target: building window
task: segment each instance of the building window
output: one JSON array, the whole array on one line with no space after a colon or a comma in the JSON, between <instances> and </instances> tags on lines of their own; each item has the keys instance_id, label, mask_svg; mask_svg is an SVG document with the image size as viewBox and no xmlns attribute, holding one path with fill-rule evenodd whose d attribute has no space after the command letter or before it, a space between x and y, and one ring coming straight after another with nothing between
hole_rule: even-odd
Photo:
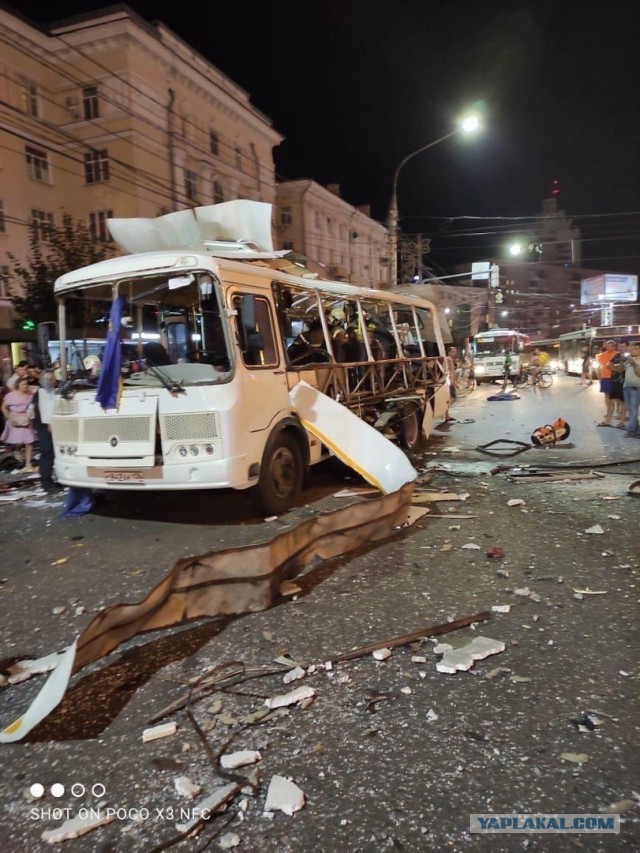
<instances>
[{"instance_id":1,"label":"building window","mask_svg":"<svg viewBox=\"0 0 640 853\"><path fill-rule=\"evenodd\" d=\"M185 168L185 193L188 200L196 202L197 198L197 176L195 172Z\"/></svg>"},{"instance_id":2,"label":"building window","mask_svg":"<svg viewBox=\"0 0 640 853\"><path fill-rule=\"evenodd\" d=\"M6 233L6 225L4 207L4 201L0 201L0 233Z\"/></svg>"},{"instance_id":3,"label":"building window","mask_svg":"<svg viewBox=\"0 0 640 853\"><path fill-rule=\"evenodd\" d=\"M25 150L29 176L33 180L49 183L50 179L48 155L46 151L27 145Z\"/></svg>"},{"instance_id":4,"label":"building window","mask_svg":"<svg viewBox=\"0 0 640 853\"><path fill-rule=\"evenodd\" d=\"M34 117L39 117L39 107L37 86L35 84L25 81L22 85L22 96L23 112Z\"/></svg>"},{"instance_id":5,"label":"building window","mask_svg":"<svg viewBox=\"0 0 640 853\"><path fill-rule=\"evenodd\" d=\"M88 153L84 155L84 162L85 180L86 184L92 184L109 181L109 162L108 155L106 150L99 150Z\"/></svg>"},{"instance_id":6,"label":"building window","mask_svg":"<svg viewBox=\"0 0 640 853\"><path fill-rule=\"evenodd\" d=\"M112 241L107 225L107 219L112 218L114 213L110 210L103 210L89 213L89 224L91 237L94 242L104 243Z\"/></svg>"},{"instance_id":7,"label":"building window","mask_svg":"<svg viewBox=\"0 0 640 853\"><path fill-rule=\"evenodd\" d=\"M0 299L5 300L10 298L9 284L10 276L10 270L9 266L4 265L0 267Z\"/></svg>"},{"instance_id":8,"label":"building window","mask_svg":"<svg viewBox=\"0 0 640 853\"><path fill-rule=\"evenodd\" d=\"M236 146L235 151L235 165L238 170L242 170L242 152L240 148Z\"/></svg>"},{"instance_id":9,"label":"building window","mask_svg":"<svg viewBox=\"0 0 640 853\"><path fill-rule=\"evenodd\" d=\"M225 199L223 185L218 181L213 181L213 203L219 203L224 202Z\"/></svg>"},{"instance_id":10,"label":"building window","mask_svg":"<svg viewBox=\"0 0 640 853\"><path fill-rule=\"evenodd\" d=\"M219 138L217 132L214 130L210 130L209 138L210 142L210 153L215 156L219 156Z\"/></svg>"},{"instance_id":11,"label":"building window","mask_svg":"<svg viewBox=\"0 0 640 853\"><path fill-rule=\"evenodd\" d=\"M314 214L314 221L315 227L318 231L321 227L321 224L320 215L319 211L315 211Z\"/></svg>"},{"instance_id":12,"label":"building window","mask_svg":"<svg viewBox=\"0 0 640 853\"><path fill-rule=\"evenodd\" d=\"M283 226L288 226L292 224L292 209L289 205L281 208L280 215L280 224Z\"/></svg>"},{"instance_id":13,"label":"building window","mask_svg":"<svg viewBox=\"0 0 640 853\"><path fill-rule=\"evenodd\" d=\"M89 120L94 119L99 117L99 111L98 88L94 86L83 88L82 93L83 113L84 119Z\"/></svg>"},{"instance_id":14,"label":"building window","mask_svg":"<svg viewBox=\"0 0 640 853\"><path fill-rule=\"evenodd\" d=\"M48 238L54 225L53 213L48 212L37 209L31 209L31 226L33 237L36 241L43 241Z\"/></svg>"},{"instance_id":15,"label":"building window","mask_svg":"<svg viewBox=\"0 0 640 853\"><path fill-rule=\"evenodd\" d=\"M284 241L282 245L282 246L284 250L293 251L294 247L294 245L292 241Z\"/></svg>"}]
</instances>

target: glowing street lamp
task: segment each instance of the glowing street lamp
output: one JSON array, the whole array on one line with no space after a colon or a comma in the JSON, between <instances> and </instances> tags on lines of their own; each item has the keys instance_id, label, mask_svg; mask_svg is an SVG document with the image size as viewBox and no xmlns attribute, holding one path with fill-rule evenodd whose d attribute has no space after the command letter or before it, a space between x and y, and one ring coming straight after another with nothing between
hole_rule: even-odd
<instances>
[{"instance_id":1,"label":"glowing street lamp","mask_svg":"<svg viewBox=\"0 0 640 853\"><path fill-rule=\"evenodd\" d=\"M393 178L391 199L388 216L388 222L390 246L390 286L396 286L398 277L398 221L399 217L397 193L398 178L401 170L406 163L417 155L460 133L466 134L476 132L480 127L480 122L477 116L473 115L463 119L456 128L443 136L415 150L408 155L399 163L394 172Z\"/></svg>"}]
</instances>

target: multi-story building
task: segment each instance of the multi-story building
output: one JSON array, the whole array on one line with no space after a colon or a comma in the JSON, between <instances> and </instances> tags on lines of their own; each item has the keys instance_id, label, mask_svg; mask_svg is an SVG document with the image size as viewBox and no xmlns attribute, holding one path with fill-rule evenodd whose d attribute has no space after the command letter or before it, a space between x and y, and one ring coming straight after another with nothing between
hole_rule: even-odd
<instances>
[{"instance_id":1,"label":"multi-story building","mask_svg":"<svg viewBox=\"0 0 640 853\"><path fill-rule=\"evenodd\" d=\"M248 94L162 24L150 24L124 5L63 20L48 27L40 27L15 13L0 11L0 327L9 327L13 320L9 295L9 252L22 261L28 254L30 228L40 237L66 213L88 225L95 241L108 241L107 217L148 217L188 207L241 198L275 203L273 149L282 139L269 120L251 104Z\"/></svg>"},{"instance_id":2,"label":"multi-story building","mask_svg":"<svg viewBox=\"0 0 640 853\"><path fill-rule=\"evenodd\" d=\"M370 218L367 206L354 207L341 198L339 185L331 184L325 188L311 179L280 182L276 188L277 205L276 242L279 248L291 250L305 257L310 268L319 272L324 277L363 286L385 288L387 279L389 242L387 227Z\"/></svg>"},{"instance_id":3,"label":"multi-story building","mask_svg":"<svg viewBox=\"0 0 640 853\"><path fill-rule=\"evenodd\" d=\"M523 250L520 254L492 259L499 271L498 287L490 287L490 281L473 282L469 279L467 284L483 288L486 294L486 313L484 325L515 328L537 339L556 338L561 334L579 329L586 325L601 325L601 309L597 306L581 306L581 280L601 275L605 271L581 266L580 232L562 210L558 209L557 195L544 199L542 213L535 219L531 232L519 240ZM637 304L615 306L617 322L625 324L639 322L639 309ZM470 271L468 264L456 267L456 272ZM459 279L457 284L465 284L464 279Z\"/></svg>"}]
</instances>

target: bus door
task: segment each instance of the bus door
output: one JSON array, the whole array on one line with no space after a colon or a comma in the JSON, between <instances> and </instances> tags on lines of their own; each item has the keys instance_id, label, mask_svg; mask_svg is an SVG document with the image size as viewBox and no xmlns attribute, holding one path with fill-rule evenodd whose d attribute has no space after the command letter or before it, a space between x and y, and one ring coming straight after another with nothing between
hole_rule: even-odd
<instances>
[{"instance_id":1,"label":"bus door","mask_svg":"<svg viewBox=\"0 0 640 853\"><path fill-rule=\"evenodd\" d=\"M274 314L270 300L263 295L238 290L233 292L230 303L236 314L236 327L240 352L240 361L236 375L241 384L237 402L238 427L250 433L266 430L291 411L286 373L278 347Z\"/></svg>"}]
</instances>

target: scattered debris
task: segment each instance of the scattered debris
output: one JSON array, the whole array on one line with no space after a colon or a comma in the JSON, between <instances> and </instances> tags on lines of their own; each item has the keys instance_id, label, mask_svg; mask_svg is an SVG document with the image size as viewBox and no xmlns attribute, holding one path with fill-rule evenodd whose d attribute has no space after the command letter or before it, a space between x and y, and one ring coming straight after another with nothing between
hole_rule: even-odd
<instances>
[{"instance_id":1,"label":"scattered debris","mask_svg":"<svg viewBox=\"0 0 640 853\"><path fill-rule=\"evenodd\" d=\"M511 609L511 605L508 604L504 605L493 605L491 609L493 612L502 613L509 613Z\"/></svg>"},{"instance_id":2,"label":"scattered debris","mask_svg":"<svg viewBox=\"0 0 640 853\"><path fill-rule=\"evenodd\" d=\"M284 675L283 679L283 683L287 684L293 682L291 681L299 680L305 677L306 673L303 667L297 666Z\"/></svg>"},{"instance_id":3,"label":"scattered debris","mask_svg":"<svg viewBox=\"0 0 640 853\"><path fill-rule=\"evenodd\" d=\"M474 543L468 543L461 546L461 548L465 550L480 550L480 546Z\"/></svg>"},{"instance_id":4,"label":"scattered debris","mask_svg":"<svg viewBox=\"0 0 640 853\"><path fill-rule=\"evenodd\" d=\"M290 816L302 809L305 803L305 796L303 792L291 779L278 775L273 775L270 781L265 804L265 811L270 812L278 810Z\"/></svg>"},{"instance_id":5,"label":"scattered debris","mask_svg":"<svg viewBox=\"0 0 640 853\"><path fill-rule=\"evenodd\" d=\"M193 811L197 816L186 823L182 824L176 824L175 828L179 832L186 834L191 831L205 819L205 815L209 815L221 807L241 790L241 786L235 783L231 783L226 785L218 787L213 793L201 801L194 807Z\"/></svg>"},{"instance_id":6,"label":"scattered debris","mask_svg":"<svg viewBox=\"0 0 640 853\"><path fill-rule=\"evenodd\" d=\"M468 493L459 494L447 492L423 492L419 491L414 494L411 501L413 504L417 504L437 502L458 501L466 501L470 496Z\"/></svg>"},{"instance_id":7,"label":"scattered debris","mask_svg":"<svg viewBox=\"0 0 640 853\"><path fill-rule=\"evenodd\" d=\"M529 677L522 676L516 675L512 675L509 680L513 683L529 683L533 680Z\"/></svg>"},{"instance_id":8,"label":"scattered debris","mask_svg":"<svg viewBox=\"0 0 640 853\"><path fill-rule=\"evenodd\" d=\"M191 800L201 792L201 786L194 783L185 775L174 778L174 785L175 789L178 794Z\"/></svg>"},{"instance_id":9,"label":"scattered debris","mask_svg":"<svg viewBox=\"0 0 640 853\"><path fill-rule=\"evenodd\" d=\"M427 713L426 715L426 719L431 722L436 721L439 719L439 715L432 709L430 708Z\"/></svg>"},{"instance_id":10,"label":"scattered debris","mask_svg":"<svg viewBox=\"0 0 640 853\"><path fill-rule=\"evenodd\" d=\"M500 559L504 558L505 554L504 549L498 546L491 546L486 552L486 557L489 559Z\"/></svg>"},{"instance_id":11,"label":"scattered debris","mask_svg":"<svg viewBox=\"0 0 640 853\"><path fill-rule=\"evenodd\" d=\"M623 799L613 803L599 811L602 813L615 814L622 814L639 804L640 800L636 799Z\"/></svg>"},{"instance_id":12,"label":"scattered debris","mask_svg":"<svg viewBox=\"0 0 640 853\"><path fill-rule=\"evenodd\" d=\"M584 533L589 534L595 534L599 535L604 534L604 529L598 524L597 524L585 530Z\"/></svg>"},{"instance_id":13,"label":"scattered debris","mask_svg":"<svg viewBox=\"0 0 640 853\"><path fill-rule=\"evenodd\" d=\"M590 712L588 712L577 718L572 718L571 721L576 727L579 732L590 732L603 725L604 720Z\"/></svg>"},{"instance_id":14,"label":"scattered debris","mask_svg":"<svg viewBox=\"0 0 640 853\"><path fill-rule=\"evenodd\" d=\"M588 588L582 589L573 589L574 593L582 595L582 596L587 595L603 595L608 594L608 590L599 590L601 591L592 590Z\"/></svg>"},{"instance_id":15,"label":"scattered debris","mask_svg":"<svg viewBox=\"0 0 640 853\"><path fill-rule=\"evenodd\" d=\"M537 603L541 602L541 596L531 590L527 586L522 588L517 588L513 590L514 594L521 597L527 597Z\"/></svg>"},{"instance_id":16,"label":"scattered debris","mask_svg":"<svg viewBox=\"0 0 640 853\"><path fill-rule=\"evenodd\" d=\"M575 753L565 752L560 755L560 758L567 761L579 764L584 764L589 760L589 756L584 753Z\"/></svg>"},{"instance_id":17,"label":"scattered debris","mask_svg":"<svg viewBox=\"0 0 640 853\"><path fill-rule=\"evenodd\" d=\"M333 658L333 662L342 662L370 654L377 649L388 648L393 648L411 643L424 638L436 636L454 631L460 628L466 627L475 623L485 621L491 618L491 613L484 611L471 616L467 616L442 624L421 629L410 634L386 640L352 650Z\"/></svg>"},{"instance_id":18,"label":"scattered debris","mask_svg":"<svg viewBox=\"0 0 640 853\"><path fill-rule=\"evenodd\" d=\"M302 592L302 588L298 585L291 581L286 580L280 583L279 591L282 596L287 597L298 595Z\"/></svg>"},{"instance_id":19,"label":"scattered debris","mask_svg":"<svg viewBox=\"0 0 640 853\"><path fill-rule=\"evenodd\" d=\"M391 650L388 648L384 648L380 649L377 649L372 652L372 655L376 660L381 661L385 660L391 656Z\"/></svg>"},{"instance_id":20,"label":"scattered debris","mask_svg":"<svg viewBox=\"0 0 640 853\"><path fill-rule=\"evenodd\" d=\"M173 721L150 728L148 728L143 731L142 738L143 743L145 743L172 735L176 733L178 728L177 723L178 722Z\"/></svg>"},{"instance_id":21,"label":"scattered debris","mask_svg":"<svg viewBox=\"0 0 640 853\"><path fill-rule=\"evenodd\" d=\"M28 679L34 675L45 673L55 669L60 661L62 655L58 653L53 653L44 657L34 660L22 660L10 666L8 670L9 676L7 680L9 684L17 684Z\"/></svg>"},{"instance_id":22,"label":"scattered debris","mask_svg":"<svg viewBox=\"0 0 640 853\"><path fill-rule=\"evenodd\" d=\"M480 660L492 655L503 652L505 648L504 642L481 636L477 636L458 648L454 648L448 644L440 644L433 649L438 654L440 649L444 650L443 658L436 665L437 671L450 674L454 674L458 671L470 670L476 660Z\"/></svg>"},{"instance_id":23,"label":"scattered debris","mask_svg":"<svg viewBox=\"0 0 640 853\"><path fill-rule=\"evenodd\" d=\"M223 769L234 769L238 767L244 766L257 763L262 760L262 756L260 752L256 750L242 750L234 753L227 754L220 756L220 764Z\"/></svg>"},{"instance_id":24,"label":"scattered debris","mask_svg":"<svg viewBox=\"0 0 640 853\"><path fill-rule=\"evenodd\" d=\"M507 501L507 506L512 507L518 506L522 506L526 505L526 504L525 500L521 499L511 499Z\"/></svg>"},{"instance_id":25,"label":"scattered debris","mask_svg":"<svg viewBox=\"0 0 640 853\"><path fill-rule=\"evenodd\" d=\"M101 826L107 825L115 820L116 816L112 814L107 815L106 810L104 814L92 809L84 809L88 814L83 817L76 817L66 820L60 827L50 830L45 830L41 835L41 839L50 844L60 843L67 840L77 838Z\"/></svg>"},{"instance_id":26,"label":"scattered debris","mask_svg":"<svg viewBox=\"0 0 640 853\"><path fill-rule=\"evenodd\" d=\"M299 703L301 701L315 697L316 692L313 687L306 686L299 687L287 694L283 694L266 699L264 703L268 708L273 709Z\"/></svg>"},{"instance_id":27,"label":"scattered debris","mask_svg":"<svg viewBox=\"0 0 640 853\"><path fill-rule=\"evenodd\" d=\"M218 846L222 849L231 849L238 846L241 842L240 836L236 833L230 833L232 832L223 834L218 840Z\"/></svg>"},{"instance_id":28,"label":"scattered debris","mask_svg":"<svg viewBox=\"0 0 640 853\"><path fill-rule=\"evenodd\" d=\"M342 498L364 496L378 494L380 490L370 487L357 487L355 488L344 489L338 492L334 493L333 498Z\"/></svg>"},{"instance_id":29,"label":"scattered debris","mask_svg":"<svg viewBox=\"0 0 640 853\"><path fill-rule=\"evenodd\" d=\"M487 672L484 676L485 679L492 680L497 677L507 675L511 673L511 669L503 667L497 667Z\"/></svg>"}]
</instances>

